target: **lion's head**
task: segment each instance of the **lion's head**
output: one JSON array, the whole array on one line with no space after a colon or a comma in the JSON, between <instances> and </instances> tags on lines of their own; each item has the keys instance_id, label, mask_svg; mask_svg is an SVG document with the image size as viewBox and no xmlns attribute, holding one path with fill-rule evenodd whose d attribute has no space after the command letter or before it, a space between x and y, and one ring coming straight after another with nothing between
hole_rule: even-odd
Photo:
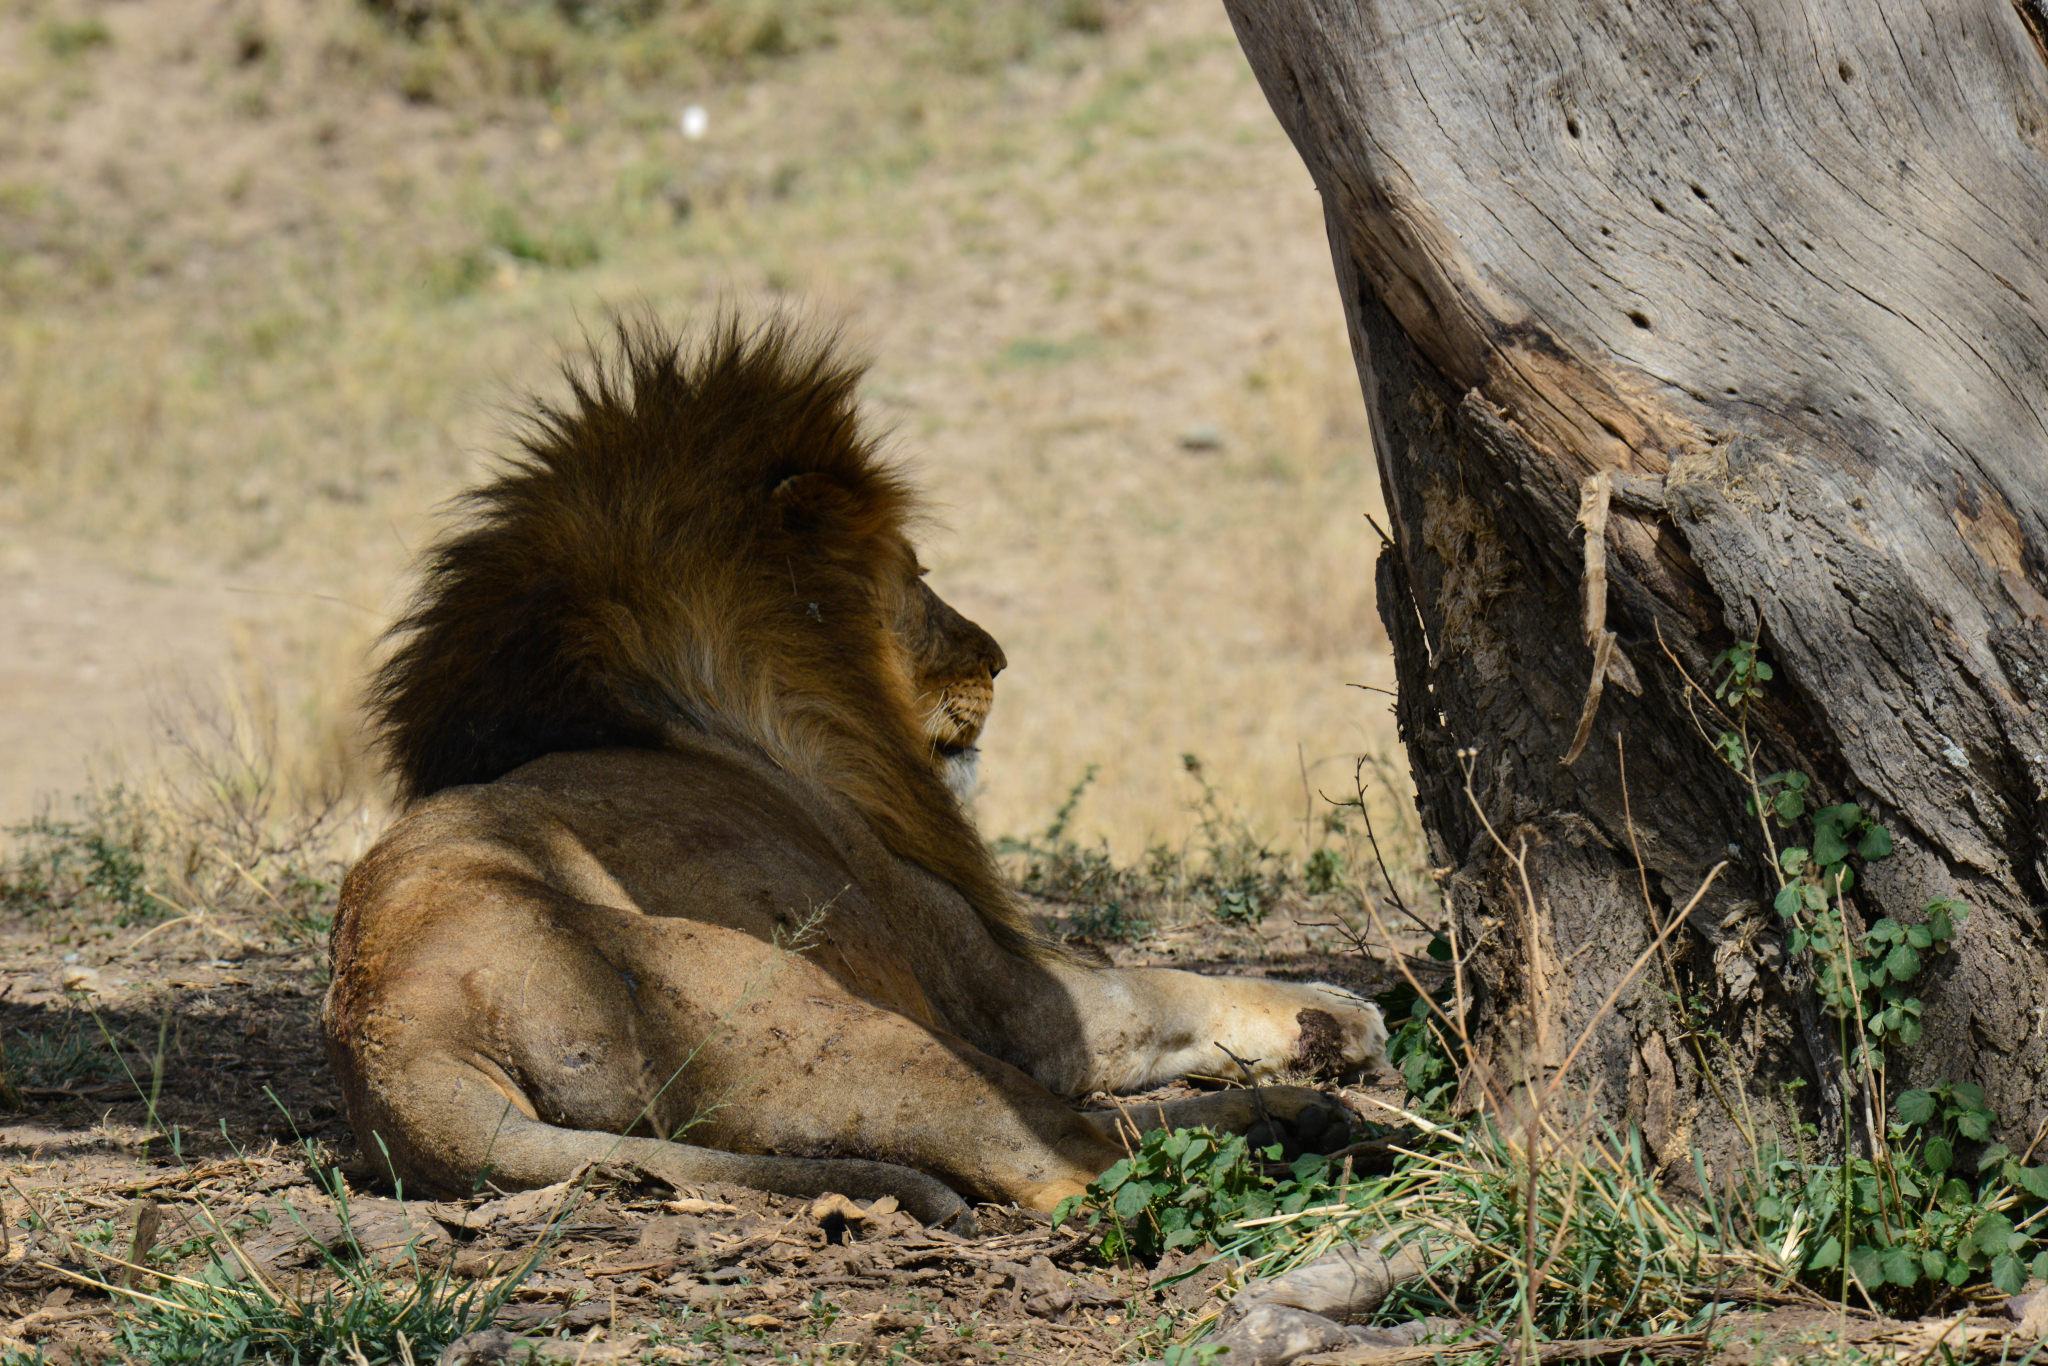
<instances>
[{"instance_id":1,"label":"lion's head","mask_svg":"<svg viewBox=\"0 0 2048 1366\"><path fill-rule=\"evenodd\" d=\"M408 802L453 785L487 782L548 753L621 745L657 747L695 731L742 744L852 803L891 849L960 889L1002 943L1035 956L1047 951L1015 906L959 802L1004 656L997 643L928 588L909 537L917 511L912 487L859 426L854 397L863 368L784 320L748 329L726 318L690 350L650 325L621 324L612 346L568 371L569 402L537 402L520 458L462 500L469 517L430 551L419 595L392 633L399 643L374 680L371 701L392 770Z\"/></svg>"}]
</instances>

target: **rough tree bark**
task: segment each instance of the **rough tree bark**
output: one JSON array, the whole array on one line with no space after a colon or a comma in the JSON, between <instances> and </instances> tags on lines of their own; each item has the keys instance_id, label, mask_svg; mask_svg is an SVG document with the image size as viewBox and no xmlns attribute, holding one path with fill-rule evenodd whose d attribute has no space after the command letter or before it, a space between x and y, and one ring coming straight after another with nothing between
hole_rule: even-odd
<instances>
[{"instance_id":1,"label":"rough tree bark","mask_svg":"<svg viewBox=\"0 0 2048 1366\"><path fill-rule=\"evenodd\" d=\"M1832 801L1858 800L1891 830L1898 849L1855 890L1854 913L1917 922L1930 899L1953 895L1973 910L1954 947L1919 976L1927 1033L1892 1064L1891 1089L1939 1077L1980 1083L2018 1148L2048 1125L2048 846L2042 825L2048 751L2048 51L2035 0L1861 0L1227 0L1244 49L1321 191L1392 522L1377 580L1402 679L1398 710L1426 828L1481 992L1482 1054L1498 1077L1548 1076L1713 864L1731 864L1587 1041L1573 1087L1635 1124L1674 1176L1697 1144L1716 1166L1801 1119L1853 1137L1863 1106L1797 957L1786 957L1764 843L1685 676L1704 682L1719 650L1753 638L1777 673L1752 715L1766 769L1803 769ZM1580 621L1580 493L1600 471L1612 477L1605 617L1617 653L1584 754L1566 766L1595 663ZM1527 860L1535 910L1468 803L1459 752L1469 747L1476 803Z\"/></svg>"}]
</instances>

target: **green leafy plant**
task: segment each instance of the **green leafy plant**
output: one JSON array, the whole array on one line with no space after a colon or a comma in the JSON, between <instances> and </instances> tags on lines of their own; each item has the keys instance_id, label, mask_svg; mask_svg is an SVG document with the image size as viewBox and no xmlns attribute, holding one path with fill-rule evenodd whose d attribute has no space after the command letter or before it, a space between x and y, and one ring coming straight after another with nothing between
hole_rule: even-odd
<instances>
[{"instance_id":1,"label":"green leafy plant","mask_svg":"<svg viewBox=\"0 0 2048 1366\"><path fill-rule=\"evenodd\" d=\"M1958 1145L1985 1142L1997 1121L1979 1087L1945 1080L1897 1095L1891 1124L1872 1136L1868 1154L1848 1153L1840 1163L1807 1163L1771 1150L1762 1156L1748 1197L1758 1233L1795 1272L1825 1289L1846 1294L1850 1284L1902 1311L1925 1306L1945 1292L1986 1278L2006 1293L2016 1293L2029 1274L2048 1275L2048 1255L2035 1236L2048 1195L2048 1167L2030 1167L1996 1144L1979 1158L1974 1181L1958 1173ZM1923 1003L1910 989L1931 958L1948 950L1969 910L1947 897L1926 903L1917 922L1885 916L1859 932L1850 903L1860 867L1892 855L1892 835L1857 802L1824 803L1809 775L1797 769L1758 775L1746 715L1773 675L1752 642L1741 642L1716 658L1714 697L1734 708L1734 728L1716 737L1714 747L1750 784L1749 813L1759 820L1779 886L1772 905L1784 924L1786 953L1810 965L1821 1006L1838 1022L1843 1058L1859 1072L1875 1113L1883 1114L1889 1050L1913 1046L1922 1036ZM1774 828L1798 840L1777 848Z\"/></svg>"},{"instance_id":2,"label":"green leafy plant","mask_svg":"<svg viewBox=\"0 0 2048 1366\"><path fill-rule=\"evenodd\" d=\"M1444 1024L1444 1013L1453 1007L1453 986L1448 983L1426 996L1405 982L1377 1000L1389 1025L1388 1060L1404 1077L1411 1104L1426 1112L1440 1111L1456 1088L1463 1051ZM1436 934L1424 951L1437 962L1449 962L1453 949L1446 935Z\"/></svg>"},{"instance_id":3,"label":"green leafy plant","mask_svg":"<svg viewBox=\"0 0 2048 1366\"><path fill-rule=\"evenodd\" d=\"M1767 1149L1751 1179L1747 1202L1757 1238L1775 1250L1790 1269L1818 1288L1845 1294L1851 1276L1864 1295L1901 1314L1923 1311L1951 1290L1985 1279L2005 1294L2017 1294L2029 1276L2048 1276L2048 1255L2034 1235L2048 1200L2048 1167L2024 1166L1998 1145L1984 1153L1973 1181L1956 1174L1955 1143L1965 1133L1987 1134L1993 1118L1976 1087L1963 1083L1901 1093L1889 1149L1878 1158L1852 1157L1843 1163L1813 1164Z\"/></svg>"},{"instance_id":4,"label":"green leafy plant","mask_svg":"<svg viewBox=\"0 0 2048 1366\"><path fill-rule=\"evenodd\" d=\"M1277 1144L1255 1155L1242 1135L1219 1137L1201 1129L1155 1130L1143 1136L1137 1152L1113 1165L1090 1185L1084 1195L1069 1197L1054 1211L1055 1226L1085 1209L1090 1229L1109 1222L1102 1244L1103 1255L1112 1260L1130 1255L1151 1262L1168 1252L1215 1239L1241 1220L1300 1211L1330 1191L1328 1160L1309 1153L1293 1162L1289 1176L1269 1179L1253 1158L1278 1159L1281 1149Z\"/></svg>"},{"instance_id":5,"label":"green leafy plant","mask_svg":"<svg viewBox=\"0 0 2048 1366\"><path fill-rule=\"evenodd\" d=\"M1845 1041L1845 1054L1868 1073L1873 1086L1881 1095L1885 1045L1911 1046L1921 1035L1922 1000L1908 993L1908 984L1921 973L1926 956L1946 951L1969 910L1950 898L1927 903L1917 924L1884 917L1859 935L1849 917L1846 899L1858 883L1857 866L1889 857L1894 850L1890 833L1856 802L1822 804L1810 776L1796 769L1758 776L1744 724L1748 708L1774 673L1751 642L1741 642L1717 656L1715 698L1734 706L1737 729L1720 734L1714 747L1750 783L1749 813L1761 821L1779 886L1772 905L1784 922L1786 952L1814 963L1817 990L1828 1012L1855 1025L1854 1037ZM1806 841L1777 848L1770 827L1806 835Z\"/></svg>"},{"instance_id":6,"label":"green leafy plant","mask_svg":"<svg viewBox=\"0 0 2048 1366\"><path fill-rule=\"evenodd\" d=\"M1326 893L1334 890L1341 884L1344 874L1343 856L1334 848L1323 846L1313 850L1306 861L1303 878L1305 889L1311 893ZM1341 830L1341 812L1331 812L1331 817L1340 817L1334 824ZM1326 829L1331 828L1331 822L1326 821Z\"/></svg>"},{"instance_id":7,"label":"green leafy plant","mask_svg":"<svg viewBox=\"0 0 2048 1366\"><path fill-rule=\"evenodd\" d=\"M1742 641L1721 652L1711 666L1711 672L1719 678L1714 690L1715 700L1740 709L1762 695L1763 685L1774 677L1774 668L1760 658L1758 642Z\"/></svg>"},{"instance_id":8,"label":"green leafy plant","mask_svg":"<svg viewBox=\"0 0 2048 1366\"><path fill-rule=\"evenodd\" d=\"M1201 759L1190 752L1182 755L1183 768L1200 789L1192 807L1201 844L1201 857L1186 870L1187 896L1206 905L1212 914L1224 923L1251 924L1261 922L1293 880L1287 860L1268 847L1242 819L1225 811L1219 789L1208 780Z\"/></svg>"}]
</instances>

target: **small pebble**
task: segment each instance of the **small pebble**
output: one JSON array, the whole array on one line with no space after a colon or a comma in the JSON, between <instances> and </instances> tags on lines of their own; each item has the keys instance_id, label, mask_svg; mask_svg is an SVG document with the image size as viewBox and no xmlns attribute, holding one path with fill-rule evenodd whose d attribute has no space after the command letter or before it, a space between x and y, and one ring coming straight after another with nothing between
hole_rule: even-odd
<instances>
[{"instance_id":1,"label":"small pebble","mask_svg":"<svg viewBox=\"0 0 2048 1366\"><path fill-rule=\"evenodd\" d=\"M81 966L62 967L57 976L60 989L66 992L96 993L104 990L104 984L99 974L92 969Z\"/></svg>"}]
</instances>

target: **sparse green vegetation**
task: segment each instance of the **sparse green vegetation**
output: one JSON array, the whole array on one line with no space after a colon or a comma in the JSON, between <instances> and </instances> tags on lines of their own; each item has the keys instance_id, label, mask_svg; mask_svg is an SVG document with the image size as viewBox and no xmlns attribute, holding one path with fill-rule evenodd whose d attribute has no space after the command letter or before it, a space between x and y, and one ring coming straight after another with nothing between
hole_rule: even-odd
<instances>
[{"instance_id":1,"label":"sparse green vegetation","mask_svg":"<svg viewBox=\"0 0 2048 1366\"><path fill-rule=\"evenodd\" d=\"M1078 937L1101 941L1123 941L1149 934L1162 914L1200 913L1225 924L1250 925L1260 922L1282 901L1336 896L1343 903L1355 903L1358 897L1350 847L1327 842L1345 835L1354 802L1327 810L1315 829L1321 842L1299 860L1274 848L1241 813L1232 810L1196 755L1183 754L1182 767L1197 789L1189 805L1195 828L1186 848L1154 845L1136 866L1118 865L1105 845L1083 846L1070 833L1097 770L1091 766L1071 789L1046 830L1035 836L999 838L992 844L1027 893L1070 905L1069 930Z\"/></svg>"},{"instance_id":2,"label":"sparse green vegetation","mask_svg":"<svg viewBox=\"0 0 2048 1366\"><path fill-rule=\"evenodd\" d=\"M1922 1001L1907 992L1929 956L1947 951L1969 908L1946 897L1929 903L1915 924L1886 917L1860 930L1846 902L1863 865L1890 857L1894 843L1885 828L1856 803L1821 804L1810 775L1794 770L1763 774L1749 728L1749 712L1775 674L1753 642L1737 642L1714 662L1714 700L1728 707L1729 728L1714 737L1715 750L1749 785L1748 814L1755 819L1779 886L1773 904L1785 927L1785 951L1808 968L1822 1008L1835 1025L1838 1048L1869 1101L1872 1120L1858 1147L1834 1164L1790 1160L1773 1148L1760 1153L1750 1184L1748 1217L1804 1278L1822 1290L1908 1313L1923 1310L1963 1285L1986 1280L2005 1294L2017 1294L2030 1276L2048 1277L2048 1166L2030 1166L1999 1144L1982 1148L1966 1176L1957 1149L1986 1143L1997 1119L1977 1086L1944 1080L1891 1097L1886 1081L1891 1053L1920 1042Z\"/></svg>"},{"instance_id":3,"label":"sparse green vegetation","mask_svg":"<svg viewBox=\"0 0 2048 1366\"><path fill-rule=\"evenodd\" d=\"M492 246L511 257L543 266L572 269L592 264L600 258L601 250L595 237L586 231L567 227L538 231L532 228L512 208L501 206L492 212L488 221L488 237Z\"/></svg>"},{"instance_id":4,"label":"sparse green vegetation","mask_svg":"<svg viewBox=\"0 0 2048 1366\"><path fill-rule=\"evenodd\" d=\"M0 907L7 914L48 918L92 902L112 909L120 925L163 919L169 909L148 890L150 860L160 859L163 849L147 810L135 794L118 785L77 799L77 816L64 821L45 814L10 830L14 851L0 867Z\"/></svg>"},{"instance_id":5,"label":"sparse green vegetation","mask_svg":"<svg viewBox=\"0 0 2048 1366\"><path fill-rule=\"evenodd\" d=\"M74 57L94 49L110 45L113 41L111 32L103 21L95 16L77 20L51 19L41 27L42 43L52 55L61 59Z\"/></svg>"},{"instance_id":6,"label":"sparse green vegetation","mask_svg":"<svg viewBox=\"0 0 2048 1366\"><path fill-rule=\"evenodd\" d=\"M347 1220L347 1195L338 1173L323 1174L341 1215L344 1238L339 1250L323 1250L324 1272L311 1294L288 1289L248 1270L249 1258L228 1246L212 1245L208 1262L194 1273L163 1276L120 1323L115 1342L131 1359L153 1363L286 1362L317 1366L368 1362L371 1366L430 1359L455 1338L487 1324L549 1249L558 1219L523 1260L507 1275L475 1279L455 1277L446 1266L422 1266L416 1246L390 1270L362 1248ZM235 1235L223 1230L219 1243L230 1243Z\"/></svg>"},{"instance_id":7,"label":"sparse green vegetation","mask_svg":"<svg viewBox=\"0 0 2048 1366\"><path fill-rule=\"evenodd\" d=\"M340 873L325 837L337 814L332 806L299 809L285 792L266 751L245 748L193 749L150 795L117 785L77 799L77 816L62 821L43 816L11 831L12 849L0 868L0 912L54 928L67 921L110 922L117 927L205 921L210 917L252 913L283 937L311 946L324 938Z\"/></svg>"},{"instance_id":8,"label":"sparse green vegetation","mask_svg":"<svg viewBox=\"0 0 2048 1366\"><path fill-rule=\"evenodd\" d=\"M1701 1169L1690 1200L1668 1194L1635 1135L1595 1134L1554 1087L1530 1083L1521 1096L1495 1095L1481 1063L1468 1063L1465 1010L1451 980L1428 992L1414 979L1381 999L1390 1024L1389 1056L1411 1092L1407 1118L1423 1135L1398 1144L1391 1173L1361 1177L1308 1157L1283 1174L1252 1164L1241 1142L1194 1133L1155 1134L1061 1211L1106 1228L1104 1247L1152 1261L1177 1248L1207 1241L1247 1276L1301 1265L1335 1245L1375 1237L1378 1245L1426 1247L1431 1276L1394 1293L1377 1312L1389 1324L1441 1313L1500 1331L1499 1359L1530 1357L1543 1342L1697 1332L1760 1287L1772 1294L1811 1293L1901 1317L1955 1312L1969 1294L2014 1295L2048 1277L2048 1167L1989 1141L1996 1119L1976 1086L1945 1081L1896 1094L1882 1130L1838 1159L1818 1155L1813 1144L1761 1146L1750 1168L1712 1182ZM1732 724L1714 746L1744 777L1779 880L1787 952L1811 961L1813 988L1837 1030L1844 1060L1883 1103L1888 1056L1919 1042L1920 1001L1907 993L1928 959L1949 947L1966 909L1938 901L1913 925L1886 919L1858 931L1843 902L1864 864L1890 855L1892 840L1871 813L1852 803L1819 803L1815 784L1801 772L1758 773L1745 715L1772 676L1752 644L1727 652L1717 664L1717 700L1730 708ZM1263 847L1220 835L1215 789L1189 760L1202 789L1198 822L1222 867L1262 867ZM1459 1090L1489 1094L1489 1116L1453 1115L1448 1103ZM1180 1330L1176 1347L1197 1351L1204 1322ZM1428 954L1449 963L1456 946L1439 935Z\"/></svg>"},{"instance_id":9,"label":"sparse green vegetation","mask_svg":"<svg viewBox=\"0 0 2048 1366\"><path fill-rule=\"evenodd\" d=\"M86 1011L75 1007L64 1012L62 1023L55 1027L14 1033L0 1044L0 1096L19 1109L26 1089L68 1089L84 1084L118 1079L122 1074L121 1060L111 1051Z\"/></svg>"}]
</instances>

